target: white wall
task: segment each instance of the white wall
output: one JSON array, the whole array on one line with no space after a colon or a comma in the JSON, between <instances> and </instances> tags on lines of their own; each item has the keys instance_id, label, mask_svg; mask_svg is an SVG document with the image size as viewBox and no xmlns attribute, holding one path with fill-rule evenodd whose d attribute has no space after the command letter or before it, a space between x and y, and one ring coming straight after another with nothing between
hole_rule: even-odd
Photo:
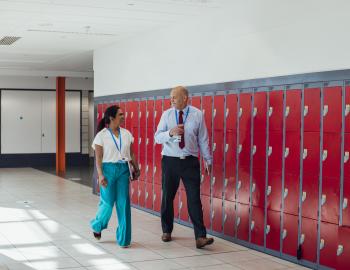
<instances>
[{"instance_id":1,"label":"white wall","mask_svg":"<svg viewBox=\"0 0 350 270\"><path fill-rule=\"evenodd\" d=\"M191 21L183 22L172 28L159 30L94 51L94 91L96 96L166 88L181 84L186 85L195 85L285 75L350 68L350 38L348 34L350 27L349 14L350 0L233 0L224 9Z\"/></svg>"}]
</instances>

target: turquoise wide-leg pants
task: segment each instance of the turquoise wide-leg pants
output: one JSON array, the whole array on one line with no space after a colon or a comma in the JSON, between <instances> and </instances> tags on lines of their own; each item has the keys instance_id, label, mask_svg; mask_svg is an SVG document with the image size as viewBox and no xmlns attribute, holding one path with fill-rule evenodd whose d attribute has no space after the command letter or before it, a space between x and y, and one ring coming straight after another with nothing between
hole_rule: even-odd
<instances>
[{"instance_id":1,"label":"turquoise wide-leg pants","mask_svg":"<svg viewBox=\"0 0 350 270\"><path fill-rule=\"evenodd\" d=\"M131 211L129 191L129 171L127 163L102 163L102 169L103 173L108 182L107 187L100 186L100 200L98 210L95 218L90 223L91 227L94 232L101 232L102 230L107 228L112 212L114 204L116 205L116 209L118 221L118 227L116 231L116 241L121 246L128 246L131 241Z\"/></svg>"}]
</instances>

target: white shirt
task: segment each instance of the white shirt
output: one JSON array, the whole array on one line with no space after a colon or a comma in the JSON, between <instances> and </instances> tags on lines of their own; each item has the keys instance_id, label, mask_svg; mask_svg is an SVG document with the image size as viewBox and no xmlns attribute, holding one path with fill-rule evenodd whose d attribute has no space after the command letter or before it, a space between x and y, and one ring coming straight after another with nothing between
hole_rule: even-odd
<instances>
[{"instance_id":1,"label":"white shirt","mask_svg":"<svg viewBox=\"0 0 350 270\"><path fill-rule=\"evenodd\" d=\"M104 129L97 133L92 144L92 147L95 151L95 145L99 145L103 147L103 158L102 162L117 162L121 160L131 160L130 151L130 145L133 143L134 139L131 133L127 130L123 128L120 128L120 133L122 145L122 149L120 149L120 141L118 136L118 138L113 134L114 138L117 143L121 153L118 150L113 140L112 136L110 132L106 127Z\"/></svg>"}]
</instances>

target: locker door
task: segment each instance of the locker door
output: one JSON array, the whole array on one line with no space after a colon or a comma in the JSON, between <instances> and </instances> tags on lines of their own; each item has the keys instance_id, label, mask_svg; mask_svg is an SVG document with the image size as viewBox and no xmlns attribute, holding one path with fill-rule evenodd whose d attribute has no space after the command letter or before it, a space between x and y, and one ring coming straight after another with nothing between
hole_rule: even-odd
<instances>
[{"instance_id":1,"label":"locker door","mask_svg":"<svg viewBox=\"0 0 350 270\"><path fill-rule=\"evenodd\" d=\"M238 98L236 94L228 94L226 97L226 130L236 130L237 128L237 98Z\"/></svg>"},{"instance_id":2,"label":"locker door","mask_svg":"<svg viewBox=\"0 0 350 270\"><path fill-rule=\"evenodd\" d=\"M266 179L265 175L265 171L255 170L253 170L252 190L252 202L253 206L264 208L265 204L265 190L266 182L265 184Z\"/></svg>"},{"instance_id":3,"label":"locker door","mask_svg":"<svg viewBox=\"0 0 350 270\"><path fill-rule=\"evenodd\" d=\"M319 180L319 176L317 175L304 175L303 178L303 191L301 195L302 197L302 216L306 218L317 219L318 206L319 202L318 196Z\"/></svg>"},{"instance_id":4,"label":"locker door","mask_svg":"<svg viewBox=\"0 0 350 270\"><path fill-rule=\"evenodd\" d=\"M324 133L323 136L323 154L322 158L323 160L322 167L323 165L322 172L323 176L328 177L335 177L339 178L340 176L341 154L341 137L340 133Z\"/></svg>"},{"instance_id":5,"label":"locker door","mask_svg":"<svg viewBox=\"0 0 350 270\"><path fill-rule=\"evenodd\" d=\"M127 101L126 103L125 101L125 128L130 131L132 131L132 123L131 119L132 109L132 103L131 101Z\"/></svg>"},{"instance_id":6,"label":"locker door","mask_svg":"<svg viewBox=\"0 0 350 270\"><path fill-rule=\"evenodd\" d=\"M272 131L282 131L283 129L283 91L273 91L269 93L269 130Z\"/></svg>"},{"instance_id":7,"label":"locker door","mask_svg":"<svg viewBox=\"0 0 350 270\"><path fill-rule=\"evenodd\" d=\"M304 131L319 131L320 129L320 109L321 104L320 95L320 88L306 88L308 89L304 89Z\"/></svg>"},{"instance_id":8,"label":"locker door","mask_svg":"<svg viewBox=\"0 0 350 270\"><path fill-rule=\"evenodd\" d=\"M130 104L130 127L129 132L130 130L134 138L133 149L135 156L139 158L139 146L140 142L139 138L139 130L138 132L139 124L138 118L139 112L138 114L139 109L139 105L137 101L132 101Z\"/></svg>"},{"instance_id":9,"label":"locker door","mask_svg":"<svg viewBox=\"0 0 350 270\"><path fill-rule=\"evenodd\" d=\"M146 183L143 181L137 181L139 182L138 189L138 205L142 207L145 207L145 202L146 192L145 188L146 190Z\"/></svg>"},{"instance_id":10,"label":"locker door","mask_svg":"<svg viewBox=\"0 0 350 270\"><path fill-rule=\"evenodd\" d=\"M349 161L350 155L350 133L345 133L344 136L344 171L344 177L349 178L350 178L350 159Z\"/></svg>"},{"instance_id":11,"label":"locker door","mask_svg":"<svg viewBox=\"0 0 350 270\"><path fill-rule=\"evenodd\" d=\"M224 189L225 194L225 198L226 200L235 201L236 183L236 157L237 139L236 130L226 130L226 135L225 158L225 191Z\"/></svg>"},{"instance_id":12,"label":"locker door","mask_svg":"<svg viewBox=\"0 0 350 270\"><path fill-rule=\"evenodd\" d=\"M222 222L223 215L222 212L222 201L221 197L220 199L213 197L212 200L212 209L211 213L212 225L212 230L216 232L221 233L223 229Z\"/></svg>"},{"instance_id":13,"label":"locker door","mask_svg":"<svg viewBox=\"0 0 350 270\"><path fill-rule=\"evenodd\" d=\"M311 262L315 263L317 258L317 220L306 218L302 218L300 242L301 246L302 254L302 259Z\"/></svg>"},{"instance_id":14,"label":"locker door","mask_svg":"<svg viewBox=\"0 0 350 270\"><path fill-rule=\"evenodd\" d=\"M278 251L280 250L280 217L281 213L278 211L267 210L267 225L265 229L266 237L266 248Z\"/></svg>"},{"instance_id":15,"label":"locker door","mask_svg":"<svg viewBox=\"0 0 350 270\"><path fill-rule=\"evenodd\" d=\"M199 96L193 96L191 99L191 105L201 110L201 97Z\"/></svg>"},{"instance_id":16,"label":"locker door","mask_svg":"<svg viewBox=\"0 0 350 270\"><path fill-rule=\"evenodd\" d=\"M224 124L224 111L225 107L224 100L224 96L218 95L220 96L214 96L214 101L213 124L213 145L212 149L213 153L213 167L212 190L212 196L222 199L223 186L223 182L224 174L223 176L224 168L223 158L224 154L224 147L223 143L224 133L225 132L223 122Z\"/></svg>"},{"instance_id":17,"label":"locker door","mask_svg":"<svg viewBox=\"0 0 350 270\"><path fill-rule=\"evenodd\" d=\"M153 190L152 183L146 183L146 187L145 202L145 207L148 209L152 210L153 208Z\"/></svg>"},{"instance_id":18,"label":"locker door","mask_svg":"<svg viewBox=\"0 0 350 270\"><path fill-rule=\"evenodd\" d=\"M161 174L161 157L162 145L160 144L156 144L154 140L153 145L154 143L154 164L153 171L154 183L159 185L162 183ZM155 101L154 118L155 129L156 129L159 123L162 113L163 100L159 99Z\"/></svg>"},{"instance_id":19,"label":"locker door","mask_svg":"<svg viewBox=\"0 0 350 270\"><path fill-rule=\"evenodd\" d=\"M302 154L303 162L303 172L304 174L319 175L320 168L319 164L320 154L320 136L319 132L304 132L304 149Z\"/></svg>"},{"instance_id":20,"label":"locker door","mask_svg":"<svg viewBox=\"0 0 350 270\"><path fill-rule=\"evenodd\" d=\"M298 216L286 214L284 214L284 221L282 235L283 242L282 253L295 257L297 256L298 242Z\"/></svg>"},{"instance_id":21,"label":"locker door","mask_svg":"<svg viewBox=\"0 0 350 270\"><path fill-rule=\"evenodd\" d=\"M301 91L300 89L286 90L286 108L285 112L286 124L286 132L293 131L300 131L301 125Z\"/></svg>"},{"instance_id":22,"label":"locker door","mask_svg":"<svg viewBox=\"0 0 350 270\"><path fill-rule=\"evenodd\" d=\"M131 200L132 204L137 205L138 205L138 193L139 189L138 184L139 181L133 181L131 184L131 192L130 190Z\"/></svg>"},{"instance_id":23,"label":"locker door","mask_svg":"<svg viewBox=\"0 0 350 270\"><path fill-rule=\"evenodd\" d=\"M161 207L161 185L157 184L154 184L153 195L153 210L156 212L160 213Z\"/></svg>"},{"instance_id":24,"label":"locker door","mask_svg":"<svg viewBox=\"0 0 350 270\"><path fill-rule=\"evenodd\" d=\"M339 200L340 178L323 177L322 182L322 197L321 220L327 222L333 223L334 224L338 224L339 218Z\"/></svg>"},{"instance_id":25,"label":"locker door","mask_svg":"<svg viewBox=\"0 0 350 270\"><path fill-rule=\"evenodd\" d=\"M238 203L237 206L237 215L236 222L237 238L244 241L248 241L249 239L249 205L245 204Z\"/></svg>"},{"instance_id":26,"label":"locker door","mask_svg":"<svg viewBox=\"0 0 350 270\"><path fill-rule=\"evenodd\" d=\"M185 190L181 189L183 190L180 190L180 207L179 205L180 219L183 221L188 222L189 220L188 207L187 200L187 196Z\"/></svg>"},{"instance_id":27,"label":"locker door","mask_svg":"<svg viewBox=\"0 0 350 270\"><path fill-rule=\"evenodd\" d=\"M146 140L147 134L146 123L147 125L146 116L146 108L147 104L145 100L143 100L139 102L139 110L138 114L140 131L139 136L139 165L141 174L139 179L142 181L146 181Z\"/></svg>"},{"instance_id":28,"label":"locker door","mask_svg":"<svg viewBox=\"0 0 350 270\"><path fill-rule=\"evenodd\" d=\"M285 177L284 186L285 188L283 192L284 204L284 213L292 214L294 215L298 215L298 211L299 191L299 183L300 183L299 179L299 175L295 174L287 174L286 172Z\"/></svg>"},{"instance_id":29,"label":"locker door","mask_svg":"<svg viewBox=\"0 0 350 270\"><path fill-rule=\"evenodd\" d=\"M124 117L126 117L126 112L125 103L123 102L118 102L118 105L120 108L124 113ZM126 128L125 126L126 122L126 119L124 118L125 119L123 123L121 123L121 127Z\"/></svg>"},{"instance_id":30,"label":"locker door","mask_svg":"<svg viewBox=\"0 0 350 270\"><path fill-rule=\"evenodd\" d=\"M343 201L342 205L343 221L343 226L347 226L350 227L350 179L348 178L344 178L343 191Z\"/></svg>"},{"instance_id":31,"label":"locker door","mask_svg":"<svg viewBox=\"0 0 350 270\"><path fill-rule=\"evenodd\" d=\"M205 163L204 159L202 159L201 172L201 195L211 196L210 195L210 187L211 183L210 181L211 177L207 173L205 170Z\"/></svg>"},{"instance_id":32,"label":"locker door","mask_svg":"<svg viewBox=\"0 0 350 270\"><path fill-rule=\"evenodd\" d=\"M103 116L103 104L98 104L97 107L97 124L100 122Z\"/></svg>"},{"instance_id":33,"label":"locker door","mask_svg":"<svg viewBox=\"0 0 350 270\"><path fill-rule=\"evenodd\" d=\"M169 98L165 98L163 102L163 111L165 111L169 109L170 107L171 109L172 104L171 106L171 102Z\"/></svg>"},{"instance_id":34,"label":"locker door","mask_svg":"<svg viewBox=\"0 0 350 270\"><path fill-rule=\"evenodd\" d=\"M238 175L237 194L237 201L245 204L249 204L250 197L250 172L249 168L245 167L239 167L238 171Z\"/></svg>"},{"instance_id":35,"label":"locker door","mask_svg":"<svg viewBox=\"0 0 350 270\"><path fill-rule=\"evenodd\" d=\"M282 171L282 157L283 137L283 133L279 131L272 131L269 133L269 137L268 158L268 168L269 172L276 172L281 173Z\"/></svg>"},{"instance_id":36,"label":"locker door","mask_svg":"<svg viewBox=\"0 0 350 270\"><path fill-rule=\"evenodd\" d=\"M223 223L224 230L224 234L231 237L234 237L235 233L235 224L236 216L235 203L231 201L226 201L228 200L224 201L224 213L225 211L224 218L224 225Z\"/></svg>"},{"instance_id":37,"label":"locker door","mask_svg":"<svg viewBox=\"0 0 350 270\"><path fill-rule=\"evenodd\" d=\"M349 115L350 109L350 86L346 86L345 91L345 131L346 133L350 133L350 113Z\"/></svg>"},{"instance_id":38,"label":"locker door","mask_svg":"<svg viewBox=\"0 0 350 270\"><path fill-rule=\"evenodd\" d=\"M174 213L174 217L175 219L179 219L180 209L179 210L180 204L180 190L178 190L174 199L173 203Z\"/></svg>"},{"instance_id":39,"label":"locker door","mask_svg":"<svg viewBox=\"0 0 350 270\"><path fill-rule=\"evenodd\" d=\"M153 167L154 143L154 132L155 134L154 125L154 100L148 100L147 103L147 110L146 114L147 122L147 126L146 147L146 154L147 160L146 169L146 178L147 182L152 183L153 183Z\"/></svg>"},{"instance_id":40,"label":"locker door","mask_svg":"<svg viewBox=\"0 0 350 270\"><path fill-rule=\"evenodd\" d=\"M347 270L349 269L350 261L350 228L348 227L339 227L338 230L338 238L337 259L337 265L336 269L339 270Z\"/></svg>"},{"instance_id":41,"label":"locker door","mask_svg":"<svg viewBox=\"0 0 350 270\"><path fill-rule=\"evenodd\" d=\"M323 109L324 109L323 115L324 119L323 120L323 124L324 132L339 132L341 131L342 121L342 87L340 86L336 86L332 87L328 87L324 88L324 99L323 101L324 105Z\"/></svg>"},{"instance_id":42,"label":"locker door","mask_svg":"<svg viewBox=\"0 0 350 270\"><path fill-rule=\"evenodd\" d=\"M252 221L250 225L251 235L251 243L261 246L265 245L264 244L264 208L258 207L254 207L253 205L252 210Z\"/></svg>"},{"instance_id":43,"label":"locker door","mask_svg":"<svg viewBox=\"0 0 350 270\"><path fill-rule=\"evenodd\" d=\"M252 94L244 93L246 94L240 94L239 124L239 144L238 148L239 156L239 167L250 167L251 140L251 121L252 113L251 102Z\"/></svg>"},{"instance_id":44,"label":"locker door","mask_svg":"<svg viewBox=\"0 0 350 270\"><path fill-rule=\"evenodd\" d=\"M203 216L204 224L206 228L210 228L211 223L210 208L210 196L202 195L201 196L201 200L203 212Z\"/></svg>"},{"instance_id":45,"label":"locker door","mask_svg":"<svg viewBox=\"0 0 350 270\"><path fill-rule=\"evenodd\" d=\"M327 266L327 267L336 268L337 260L338 237L338 225L322 222L321 225L321 230L320 253L320 265Z\"/></svg>"},{"instance_id":46,"label":"locker door","mask_svg":"<svg viewBox=\"0 0 350 270\"><path fill-rule=\"evenodd\" d=\"M300 135L300 131L295 132L293 131L288 131L290 132L286 132L285 139L285 149L284 153L285 163L285 172L291 174L295 174L299 175L300 171L300 161L301 157L300 150L300 142L301 138Z\"/></svg>"}]
</instances>

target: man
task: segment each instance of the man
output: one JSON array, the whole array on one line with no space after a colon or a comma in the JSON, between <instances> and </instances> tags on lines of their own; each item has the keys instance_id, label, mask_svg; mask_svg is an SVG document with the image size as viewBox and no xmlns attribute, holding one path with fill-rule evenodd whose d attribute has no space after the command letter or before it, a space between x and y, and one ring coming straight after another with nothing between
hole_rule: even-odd
<instances>
[{"instance_id":1,"label":"man","mask_svg":"<svg viewBox=\"0 0 350 270\"><path fill-rule=\"evenodd\" d=\"M163 113L157 128L155 135L155 141L159 144L163 144L162 156L162 194L161 215L162 231L163 229L162 241L167 242L172 240L171 235L173 228L174 213L173 202L179 186L180 178L182 179L186 191L187 197L188 211L193 224L197 248L202 248L213 243L215 239L206 237L206 229L203 222L203 217L202 206L200 198L200 163L198 157L199 148L206 163L207 174L211 173L211 168L212 158L210 154L208 142L208 134L204 119L203 113L195 107L187 105L188 99L188 90L181 85L172 89L170 96L171 98L172 107Z\"/></svg>"}]
</instances>

